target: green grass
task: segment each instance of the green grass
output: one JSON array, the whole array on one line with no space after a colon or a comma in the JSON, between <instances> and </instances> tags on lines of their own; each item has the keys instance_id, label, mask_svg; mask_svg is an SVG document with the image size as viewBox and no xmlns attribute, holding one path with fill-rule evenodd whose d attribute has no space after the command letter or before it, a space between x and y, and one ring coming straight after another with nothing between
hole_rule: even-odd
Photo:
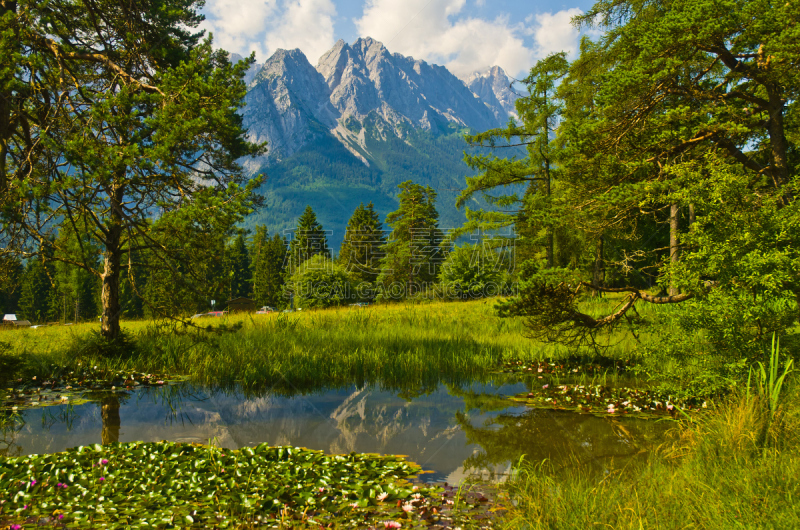
<instances>
[{"instance_id":1,"label":"green grass","mask_svg":"<svg viewBox=\"0 0 800 530\"><path fill-rule=\"evenodd\" d=\"M729 399L724 405L691 423L685 423L676 429L675 436L645 463L633 463L628 467L600 477L592 470L578 466L555 472L547 462L528 462L520 467L515 478L506 485L506 492L514 501L504 522L506 528L538 529L542 528L581 529L598 527L627 529L654 528L674 529L679 528L800 528L800 396L795 386L784 401L778 421L770 420L769 408L764 399L742 396ZM766 426L768 432L766 438L762 435Z\"/></svg>"},{"instance_id":2,"label":"green grass","mask_svg":"<svg viewBox=\"0 0 800 530\"><path fill-rule=\"evenodd\" d=\"M285 394L312 392L331 387L370 384L412 395L434 389L442 382L456 387L474 381L500 383L511 375L497 372L508 361L523 361L523 366L533 362L603 356L604 367L621 360L626 367L639 367L652 386L671 373L678 382L692 380L691 367L654 354L669 333L683 333L674 322L675 307L645 305L638 310L643 319L599 337L600 351L538 343L527 337L523 318L497 318L493 300L379 305L363 309L336 309L277 315L241 315L196 322L213 329L203 331L181 325L139 321L123 322L127 343L115 346L116 356L102 355L109 346L96 338L97 324L0 332L0 376L15 378L47 377L82 367L99 366L98 372L123 370L184 376L213 388L240 388L255 393L268 389ZM790 375L779 405L767 406L764 396L742 393L730 395L717 410L686 421L654 456L599 477L596 469L579 465L555 469L546 462L525 462L506 488L508 513L503 522L510 528L800 528L800 486L796 478L800 475L800 391ZM605 298L584 302L582 310L596 316L610 312L620 299ZM586 376L601 384L616 384L620 376L613 371ZM704 354L701 346L692 355L701 360ZM703 336L692 336L702 346Z\"/></svg>"},{"instance_id":3,"label":"green grass","mask_svg":"<svg viewBox=\"0 0 800 530\"><path fill-rule=\"evenodd\" d=\"M645 306L639 311L644 320L635 327L619 326L613 333L598 335L599 349L538 343L527 337L523 317L499 318L494 311L495 300L378 305L362 309L345 308L270 315L240 315L195 321L198 325L211 327L215 332L203 331L180 324L139 321L122 322L129 343L115 349L125 355L101 355L104 347L97 337L98 323L0 332L0 369L14 378L51 377L53 369L74 370L78 363L97 365L113 370L131 370L189 376L198 383L224 387L236 385L255 391L267 388L286 393L357 384L378 384L387 389L425 389L444 383L487 381L503 362L604 356L608 359L642 362L645 374L676 369L666 365L650 366L640 352L658 348L662 335L672 333L671 306ZM582 309L594 315L607 314L620 301L612 297L584 302Z\"/></svg>"}]
</instances>

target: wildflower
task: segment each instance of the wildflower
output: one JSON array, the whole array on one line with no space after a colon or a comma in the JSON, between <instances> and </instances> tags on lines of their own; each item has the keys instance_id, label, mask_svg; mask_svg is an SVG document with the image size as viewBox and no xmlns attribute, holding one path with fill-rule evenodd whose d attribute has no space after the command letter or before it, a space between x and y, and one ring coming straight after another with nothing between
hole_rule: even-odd
<instances>
[{"instance_id":1,"label":"wildflower","mask_svg":"<svg viewBox=\"0 0 800 530\"><path fill-rule=\"evenodd\" d=\"M543 372L543 368L539 367L537 371L538 373L542 373Z\"/></svg>"},{"instance_id":2,"label":"wildflower","mask_svg":"<svg viewBox=\"0 0 800 530\"><path fill-rule=\"evenodd\" d=\"M104 477L100 477L99 480L99 482L104 482L105 480L105 478Z\"/></svg>"},{"instance_id":3,"label":"wildflower","mask_svg":"<svg viewBox=\"0 0 800 530\"><path fill-rule=\"evenodd\" d=\"M399 522L393 521L384 521L383 524L384 524L384 528L389 529L389 528L394 529L400 528L402 526Z\"/></svg>"},{"instance_id":4,"label":"wildflower","mask_svg":"<svg viewBox=\"0 0 800 530\"><path fill-rule=\"evenodd\" d=\"M23 510L24 510L28 509L29 505L27 505L27 504L23 506Z\"/></svg>"},{"instance_id":5,"label":"wildflower","mask_svg":"<svg viewBox=\"0 0 800 530\"><path fill-rule=\"evenodd\" d=\"M549 386L549 384L546 384L542 386L542 389L547 389Z\"/></svg>"},{"instance_id":6,"label":"wildflower","mask_svg":"<svg viewBox=\"0 0 800 530\"><path fill-rule=\"evenodd\" d=\"M104 465L108 464L109 461L106 459L102 459L101 462L102 465Z\"/></svg>"},{"instance_id":7,"label":"wildflower","mask_svg":"<svg viewBox=\"0 0 800 530\"><path fill-rule=\"evenodd\" d=\"M667 403L667 407L666 405L667 410L673 410L674 406L673 404L669 403Z\"/></svg>"},{"instance_id":8,"label":"wildflower","mask_svg":"<svg viewBox=\"0 0 800 530\"><path fill-rule=\"evenodd\" d=\"M17 524L15 524L8 527L12 530L21 530L22 528L22 526Z\"/></svg>"},{"instance_id":9,"label":"wildflower","mask_svg":"<svg viewBox=\"0 0 800 530\"><path fill-rule=\"evenodd\" d=\"M378 501L382 501L386 499L388 497L388 493L384 492L378 494L377 497L376 497Z\"/></svg>"},{"instance_id":10,"label":"wildflower","mask_svg":"<svg viewBox=\"0 0 800 530\"><path fill-rule=\"evenodd\" d=\"M59 520L61 520L65 517L64 516L63 514L59 514L58 517Z\"/></svg>"},{"instance_id":11,"label":"wildflower","mask_svg":"<svg viewBox=\"0 0 800 530\"><path fill-rule=\"evenodd\" d=\"M34 479L32 479L30 483L31 488L32 487L36 485L37 481Z\"/></svg>"}]
</instances>

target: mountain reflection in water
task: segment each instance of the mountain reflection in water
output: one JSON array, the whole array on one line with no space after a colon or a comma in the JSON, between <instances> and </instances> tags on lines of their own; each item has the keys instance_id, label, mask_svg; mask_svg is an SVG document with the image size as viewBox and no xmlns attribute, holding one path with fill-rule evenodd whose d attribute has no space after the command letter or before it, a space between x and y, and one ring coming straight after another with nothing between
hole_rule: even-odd
<instances>
[{"instance_id":1,"label":"mountain reflection in water","mask_svg":"<svg viewBox=\"0 0 800 530\"><path fill-rule=\"evenodd\" d=\"M666 425L652 421L595 417L568 412L530 409L501 399L527 390L525 383L497 385L475 384L465 387L442 385L421 395L394 392L373 387L338 389L291 397L266 394L256 398L236 391L215 391L184 385L140 389L125 393L108 393L85 405L50 407L23 411L24 424L5 430L0 437L0 453L11 456L62 451L71 447L96 443L169 440L186 442L213 443L232 449L260 444L301 446L333 453L357 452L406 455L430 473L424 480L456 483L469 476L500 479L523 454L528 461L551 460L556 466L590 462L604 469L643 453L662 437Z\"/></svg>"}]
</instances>

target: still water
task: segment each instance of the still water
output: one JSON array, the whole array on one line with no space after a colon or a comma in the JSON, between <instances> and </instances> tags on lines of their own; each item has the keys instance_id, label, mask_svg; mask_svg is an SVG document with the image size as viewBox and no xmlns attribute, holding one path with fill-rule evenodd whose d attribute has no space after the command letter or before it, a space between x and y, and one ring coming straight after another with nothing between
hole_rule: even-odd
<instances>
[{"instance_id":1,"label":"still water","mask_svg":"<svg viewBox=\"0 0 800 530\"><path fill-rule=\"evenodd\" d=\"M479 384L458 387L443 385L422 395L410 395L371 387L338 389L288 397L266 393L256 397L235 391L214 391L185 384L108 394L103 400L74 406L62 405L23 411L24 422L0 433L0 456L58 452L75 446L114 441L169 441L211 443L231 449L260 444L299 446L334 453L358 452L405 455L431 473L424 480L457 483L467 478L501 480L521 457L534 462L550 459L556 466L586 465L602 472L643 455L662 439L669 422L602 417L555 410L531 409L503 399L528 390L524 382L503 385Z\"/></svg>"}]
</instances>

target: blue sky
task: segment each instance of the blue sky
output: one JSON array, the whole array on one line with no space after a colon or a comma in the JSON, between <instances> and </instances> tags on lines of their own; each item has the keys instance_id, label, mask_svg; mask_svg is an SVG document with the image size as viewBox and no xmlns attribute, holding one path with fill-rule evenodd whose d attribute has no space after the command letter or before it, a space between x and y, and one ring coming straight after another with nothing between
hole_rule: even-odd
<instances>
[{"instance_id":1,"label":"blue sky","mask_svg":"<svg viewBox=\"0 0 800 530\"><path fill-rule=\"evenodd\" d=\"M301 49L312 64L340 38L352 44L357 38L370 36L382 42L390 51L446 66L459 77L497 65L503 67L510 76L522 76L536 60L556 51L576 52L580 35L569 23L572 17L587 10L593 2L586 0L562 2L495 0L207 0L204 10L207 19L203 27L214 33L216 46L244 55L255 50L258 62L262 62L278 49Z\"/></svg>"}]
</instances>

